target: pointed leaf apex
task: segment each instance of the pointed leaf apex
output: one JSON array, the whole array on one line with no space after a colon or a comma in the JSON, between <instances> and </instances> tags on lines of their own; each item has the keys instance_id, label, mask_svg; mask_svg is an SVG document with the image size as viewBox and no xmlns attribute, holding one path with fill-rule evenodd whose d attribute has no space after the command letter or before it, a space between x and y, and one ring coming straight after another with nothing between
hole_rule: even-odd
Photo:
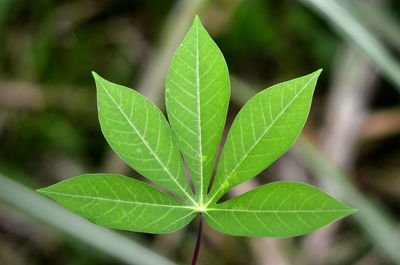
<instances>
[{"instance_id":1,"label":"pointed leaf apex","mask_svg":"<svg viewBox=\"0 0 400 265\"><path fill-rule=\"evenodd\" d=\"M200 25L202 28L203 26L199 16L196 14L193 22L193 25Z\"/></svg>"},{"instance_id":2,"label":"pointed leaf apex","mask_svg":"<svg viewBox=\"0 0 400 265\"><path fill-rule=\"evenodd\" d=\"M359 211L360 210L355 208L349 207L349 211L351 211L351 213L355 213Z\"/></svg>"},{"instance_id":3,"label":"pointed leaf apex","mask_svg":"<svg viewBox=\"0 0 400 265\"><path fill-rule=\"evenodd\" d=\"M91 71L92 75L95 80L103 80L103 78L98 74L94 71Z\"/></svg>"},{"instance_id":4,"label":"pointed leaf apex","mask_svg":"<svg viewBox=\"0 0 400 265\"><path fill-rule=\"evenodd\" d=\"M36 192L40 194L45 195L45 193L46 193L44 188L40 189L37 189Z\"/></svg>"},{"instance_id":5,"label":"pointed leaf apex","mask_svg":"<svg viewBox=\"0 0 400 265\"><path fill-rule=\"evenodd\" d=\"M320 69L319 69L313 73L318 76L319 76L323 70L321 67Z\"/></svg>"}]
</instances>

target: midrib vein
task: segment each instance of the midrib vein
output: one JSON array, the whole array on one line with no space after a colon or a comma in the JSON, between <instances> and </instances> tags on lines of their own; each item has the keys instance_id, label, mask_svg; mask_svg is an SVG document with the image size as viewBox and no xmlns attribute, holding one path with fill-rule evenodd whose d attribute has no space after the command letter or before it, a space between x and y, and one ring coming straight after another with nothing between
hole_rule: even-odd
<instances>
[{"instance_id":1,"label":"midrib vein","mask_svg":"<svg viewBox=\"0 0 400 265\"><path fill-rule=\"evenodd\" d=\"M169 208L188 209L194 212L201 212L205 213L213 211L228 212L236 212L259 213L317 213L330 213L355 212L351 209L343 210L257 210L235 209L226 209L210 208L200 209L195 207L187 206L149 203L141 202L129 201L118 199L114 199L98 197L94 197L85 195L80 195L63 193L50 191L43 191L43 193L48 194L52 194L61 196L68 197L92 200L104 201L108 202L129 204L138 205L149 206L154 207Z\"/></svg>"},{"instance_id":2,"label":"midrib vein","mask_svg":"<svg viewBox=\"0 0 400 265\"><path fill-rule=\"evenodd\" d=\"M112 199L99 197L95 197L84 195L80 195L63 193L50 191L43 191L43 193L49 194L53 194L66 197L71 197L75 198L86 199L104 201L118 203L141 205L151 206L169 208L180 208L194 210L198 208L187 206L172 205L164 204L158 204L141 202L129 201L117 199Z\"/></svg>"},{"instance_id":3,"label":"midrib vein","mask_svg":"<svg viewBox=\"0 0 400 265\"><path fill-rule=\"evenodd\" d=\"M257 213L330 213L335 212L339 213L344 212L355 212L351 209L345 210L256 210L236 209L226 209L210 208L206 208L204 212L216 211L227 212L238 212Z\"/></svg>"},{"instance_id":4,"label":"midrib vein","mask_svg":"<svg viewBox=\"0 0 400 265\"><path fill-rule=\"evenodd\" d=\"M304 90L311 81L313 81L315 76L313 76L299 91L290 101L278 114L275 118L271 123L264 131L251 147L248 150L240 159L236 166L235 166L225 179L224 181L216 191L212 197L210 198L205 206L205 208L211 203L212 203L215 197L217 196L221 189L224 185L231 177L248 155L255 147L261 140L270 129L276 123L286 110L294 101Z\"/></svg>"},{"instance_id":5,"label":"midrib vein","mask_svg":"<svg viewBox=\"0 0 400 265\"><path fill-rule=\"evenodd\" d=\"M173 176L170 172L168 168L162 163L160 159L154 151L148 144L132 122L130 120L124 111L115 100L110 93L100 81L101 86L108 96L112 101L124 117L128 122L129 124L145 145L161 166L164 169L174 182L182 191L186 196L186 197L192 201L195 206L198 206L196 202L193 199Z\"/></svg>"},{"instance_id":6,"label":"midrib vein","mask_svg":"<svg viewBox=\"0 0 400 265\"><path fill-rule=\"evenodd\" d=\"M200 169L200 191L198 191L200 194L200 206L202 209L203 205L203 167L202 156L203 158L202 151L202 141L201 124L200 93L200 82L199 61L199 35L198 31L199 23L198 21L196 24L196 79L197 91L196 89L197 95L197 100L198 124L199 146L199 161L198 161Z\"/></svg>"}]
</instances>

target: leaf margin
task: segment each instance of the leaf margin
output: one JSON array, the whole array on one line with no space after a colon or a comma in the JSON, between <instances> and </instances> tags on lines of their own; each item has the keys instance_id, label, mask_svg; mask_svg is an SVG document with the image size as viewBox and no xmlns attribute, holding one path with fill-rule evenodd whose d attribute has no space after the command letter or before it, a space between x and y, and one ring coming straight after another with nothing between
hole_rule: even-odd
<instances>
[{"instance_id":1,"label":"leaf margin","mask_svg":"<svg viewBox=\"0 0 400 265\"><path fill-rule=\"evenodd\" d=\"M198 15L196 15L190 28L184 39L176 51L172 59L165 84L166 88L165 92L166 108L170 125L175 136L178 145L182 153L193 183L200 208L203 208L203 203L207 198L207 192L211 177L215 167L217 155L226 121L229 104L230 94L230 84L229 71L224 57L221 51L202 24ZM183 121L183 125L177 126L175 108L177 107L168 103L170 98L174 98L178 94L178 90L184 90L184 86L179 86L177 81L173 79L172 74L179 76L179 79L188 82L192 82L196 87L196 109L194 110L184 106L184 109L197 114L197 120L195 128L192 128ZM221 101L221 109L213 111L217 114L207 121L202 120L208 115L202 115L206 110L203 106L201 98L201 93L206 93L205 87L209 89L209 85L216 82L222 83L215 93L219 92L218 100ZM209 53L205 55L208 59L209 54L213 54L215 59L212 64L205 72L209 72L211 68L216 66L220 67L220 74L215 75L213 79L206 86L200 81L205 77L200 68L203 59L200 54L202 48L198 45L209 46ZM193 148L182 132L181 126L187 130L185 131L195 132L199 138L198 146L195 147L199 153L197 158L193 160L191 153L185 148L189 145L192 152ZM216 115L221 120L220 124L216 124L213 130L215 136L210 137L205 131L205 124L209 124L210 120L214 120ZM181 66L194 71L195 80L192 80L186 76L184 71L180 73L176 73L175 66ZM191 56L195 56L196 63L194 68L189 62L183 60L182 55ZM191 44L192 39L196 39L194 46L196 47L186 47L187 43ZM210 150L210 138L214 150ZM203 43L198 43L201 38ZM185 103L174 103L180 105ZM205 142L205 137L209 137ZM191 167L196 166L196 170ZM196 52L190 50L193 48ZM204 62L208 63L209 59ZM181 95L189 92L187 91Z\"/></svg>"},{"instance_id":2,"label":"leaf margin","mask_svg":"<svg viewBox=\"0 0 400 265\"><path fill-rule=\"evenodd\" d=\"M317 81L322 69L318 69L312 73L286 81L275 84L261 91L248 100L248 101L240 110L233 122L229 130L219 161L216 171L215 178L209 193L208 194L208 200L206 204L206 208L210 204L215 202L223 196L229 190L237 185L250 179L267 168L280 157L291 148L299 136L304 126L311 108L312 97L316 86ZM280 152L273 161L268 164L261 169L257 173L246 179L234 184L228 185L228 181L236 175L238 169L256 147L258 143L272 127L281 117L285 113L282 113L272 121L272 125L267 126L261 138L250 149L244 157L242 157L240 162L236 164L227 176L221 176L223 170L222 167L225 157L232 154L227 154L227 148L234 144L228 141L233 139L233 133L237 126L240 126L241 118L244 114L252 105L255 100L263 96L272 94L276 88L282 90L282 86L289 84L291 82L296 82L307 77L311 77L301 92L293 97L297 98L311 82L315 82L311 87L311 93L309 96L309 101L304 114L304 118L295 137L290 140L291 142L285 150ZM294 100L290 100L292 101L284 108L288 108L292 104ZM216 183L220 178L224 179L222 183ZM233 154L236 157L235 151L233 150ZM219 188L215 188L218 184Z\"/></svg>"},{"instance_id":3,"label":"leaf margin","mask_svg":"<svg viewBox=\"0 0 400 265\"><path fill-rule=\"evenodd\" d=\"M196 208L192 207L191 205L178 200L150 185L141 181L121 175L117 174L91 173L93 174L85 174L73 177L59 182L44 188L35 190L40 194L50 198L57 202L61 206L78 215L96 224L107 227L135 232L153 233L154 234L174 232L186 226L196 215ZM158 218L158 220L153 220L146 223L146 227L140 227L132 228L134 222L126 226L120 225L114 220L109 223L103 221L98 217L105 214L102 210L106 208L104 204L97 207L99 214L98 216L90 214L85 209L90 205L94 202L112 203L114 205L110 212L117 207L122 207L125 205L136 205L134 208L128 207L125 209L127 217L133 211L148 206L150 210L154 211L158 208L162 209L166 209L170 208L168 212ZM171 210L188 211L185 215L176 220L160 230L154 230L153 226L163 218L170 213ZM117 194L111 188L121 187L121 181L125 189L125 192L132 194L132 201L120 198L122 191ZM110 194L98 194L99 185L102 187L108 187L115 197L113 198L107 198ZM143 196L134 191L139 191L149 195L148 200L152 200L153 203L149 202L137 201L137 196ZM78 205L84 201L91 201L85 205ZM85 181L89 184L83 188L82 185ZM140 214L143 219L145 209ZM175 225L180 222L184 222L178 227ZM125 219L120 213L119 219ZM94 189L87 194L89 188ZM137 216L132 217L137 221ZM113 182L107 182L112 178ZM79 208L74 208L77 204ZM115 218L115 212L112 217ZM75 189L79 186L79 190ZM92 196L94 192L96 196ZM158 203L154 202L158 199ZM73 194L71 190L76 193ZM63 198L66 198L65 202Z\"/></svg>"},{"instance_id":4,"label":"leaf margin","mask_svg":"<svg viewBox=\"0 0 400 265\"><path fill-rule=\"evenodd\" d=\"M92 70L92 74L95 80L97 93L98 116L101 130L103 135L107 142L116 154L127 164L132 168L148 179L180 197L193 203L193 205L197 205L195 201L191 190L183 169L183 162L181 158L179 149L176 142L169 124L164 115L154 103L138 92L125 86L114 83L107 80ZM101 112L101 100L100 96L102 92L101 92L100 86L106 94L113 102L124 117L130 126L141 139L144 144L165 172L173 181L176 186L179 193L173 191L161 184L157 182L156 178L147 176L146 173L140 172L143 170L138 170L136 166L125 158L125 154L123 154L113 142L113 141L109 136ZM159 157L155 150L152 150L149 143L146 143L145 139L145 135L140 136L136 128L136 127L128 117L121 107L117 104L106 87L109 86L114 86L120 90L120 93L124 92L130 94L132 99L131 98L132 106L134 105L133 98L137 97L136 99L142 100L145 104L149 104L158 116L160 120L160 127L164 122L164 125L170 138L171 144L171 153L175 149L177 160L179 166L176 178L180 178L180 182L176 180L170 170Z\"/></svg>"},{"instance_id":5,"label":"leaf margin","mask_svg":"<svg viewBox=\"0 0 400 265\"><path fill-rule=\"evenodd\" d=\"M290 237L304 235L313 232L334 222L358 211L358 209L353 208L341 202L332 196L314 186L302 182L280 181L276 181L258 187L221 203L213 204L214 208L209 208L204 213L205 218L210 226L216 230L229 235L238 236L265 237ZM280 205L278 205L278 209L272 210L260 210L266 202L266 200L264 200L258 210L245 210L244 207L248 207L251 203L258 201L255 200L257 193L263 192L264 189L270 189L277 185L297 185L315 192L311 197L315 195L322 195L326 198L336 203L344 209L322 210L305 210L301 211L291 210L282 210L281 213L288 213L292 212L297 214L307 212L313 213L320 212L330 212L345 213L327 221L322 225L309 229L298 230L290 233L284 232L274 232L266 226L257 214L257 212L267 214L276 214L278 221L283 222L278 215L279 213L279 208L287 201L280 201ZM237 222L243 229L242 231L230 232L227 227L227 223L220 225L217 219L218 217L212 217L212 212L218 212L218 211L235 213L236 212L242 212L245 214L254 213L255 217L262 226L261 228L255 228L257 224L253 223L249 230L236 214L233 214L232 218L224 217L224 220L236 220ZM268 200L272 197L270 196L276 191L271 192L266 194ZM311 198L308 198L304 201L300 201L301 205L299 206L304 206L305 202ZM236 204L243 204L238 207L231 206L229 205ZM249 202L246 197L254 196ZM270 230L267 232L260 232L261 229ZM281 192L278 196L283 194Z\"/></svg>"}]
</instances>

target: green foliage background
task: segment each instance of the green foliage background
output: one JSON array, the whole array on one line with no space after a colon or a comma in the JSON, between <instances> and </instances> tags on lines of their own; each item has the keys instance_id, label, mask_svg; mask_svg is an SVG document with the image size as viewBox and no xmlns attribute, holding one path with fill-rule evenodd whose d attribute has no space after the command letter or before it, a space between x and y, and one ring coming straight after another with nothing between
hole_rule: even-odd
<instances>
[{"instance_id":1,"label":"green foliage background","mask_svg":"<svg viewBox=\"0 0 400 265\"><path fill-rule=\"evenodd\" d=\"M85 0L65 1L43 0L34 1L2 0L0 4L0 172L32 188L42 187L84 172L107 172L139 177L136 173L126 168L112 152L101 134L97 118L95 88L90 72L94 70L113 82L135 88L139 86L149 63L169 34L178 28L172 21L179 21L180 17L169 16L186 1L138 1ZM232 121L245 97L242 83L260 89L323 68L305 134L322 148L321 130L327 122L326 113L332 90L336 88L340 78L339 68L350 46L362 61L366 56L324 20L324 16L296 1L266 1L258 0L228 1L207 1L196 11L225 56L233 80L232 87L236 86L242 99L230 102L228 122ZM367 110L366 124L355 137L350 164L339 166L347 172L356 188L388 212L395 224L399 222L400 183L399 120L399 93L389 79L380 75L369 82L368 99L364 100ZM30 219L0 201L0 264L119 264L119 262L38 223ZM329 239L333 243L323 258L316 260L316 250L310 249L310 241L305 237L273 241L274 247L264 251L273 264L278 264L273 253L283 257L291 264L368 264L365 260L372 260L372 264L391 264L385 255L376 248L371 238L354 221L346 220L336 228L334 236L330 235L319 240ZM266 264L259 248L266 249L263 241L225 236L206 228L201 260L205 264ZM126 234L181 264L191 258L196 227L190 226L174 234L155 236L143 234ZM386 34L372 16L366 15L364 6L357 4L356 17L371 27L374 35L385 44L393 58L398 58L399 46L395 39L396 34ZM260 184L283 178L281 168L289 168L293 157L286 156L256 179ZM376 10L383 10L386 18L396 24L400 13L400 4L396 1L385 1ZM304 166L297 161L291 180L302 181L301 176L313 184L319 183L318 176L311 177L308 171L297 171ZM363 64L376 65L368 60ZM355 121L348 126L357 126ZM356 85L350 82L349 88Z\"/></svg>"}]
</instances>

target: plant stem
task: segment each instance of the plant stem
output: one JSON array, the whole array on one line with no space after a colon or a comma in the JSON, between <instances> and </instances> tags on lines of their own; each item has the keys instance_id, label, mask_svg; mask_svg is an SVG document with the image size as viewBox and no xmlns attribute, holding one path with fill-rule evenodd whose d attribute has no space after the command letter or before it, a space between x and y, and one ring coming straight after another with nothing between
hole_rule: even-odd
<instances>
[{"instance_id":1,"label":"plant stem","mask_svg":"<svg viewBox=\"0 0 400 265\"><path fill-rule=\"evenodd\" d=\"M192 265L196 265L199 254L201 242L202 232L202 214L200 213L199 219L199 223L197 239L196 244L195 250L193 255L192 264Z\"/></svg>"}]
</instances>

